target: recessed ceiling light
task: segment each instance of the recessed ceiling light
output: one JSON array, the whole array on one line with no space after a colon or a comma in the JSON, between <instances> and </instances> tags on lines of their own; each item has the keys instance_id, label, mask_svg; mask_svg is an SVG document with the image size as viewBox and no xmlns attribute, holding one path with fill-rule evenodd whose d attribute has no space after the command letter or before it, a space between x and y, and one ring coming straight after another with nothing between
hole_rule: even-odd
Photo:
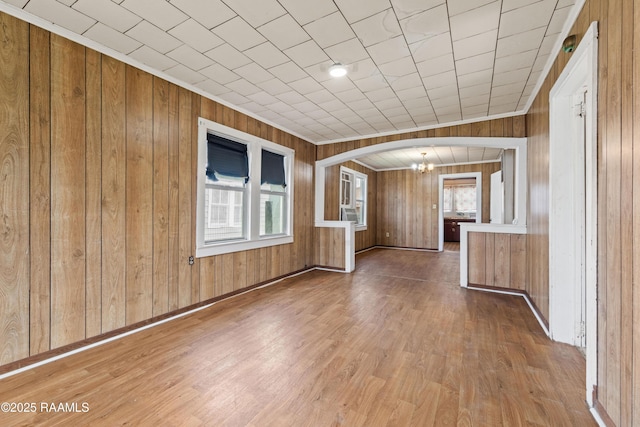
<instances>
[{"instance_id":1,"label":"recessed ceiling light","mask_svg":"<svg viewBox=\"0 0 640 427\"><path fill-rule=\"evenodd\" d=\"M340 63L334 63L329 69L329 74L333 77L342 77L346 75L347 73L347 68L343 65Z\"/></svg>"}]
</instances>

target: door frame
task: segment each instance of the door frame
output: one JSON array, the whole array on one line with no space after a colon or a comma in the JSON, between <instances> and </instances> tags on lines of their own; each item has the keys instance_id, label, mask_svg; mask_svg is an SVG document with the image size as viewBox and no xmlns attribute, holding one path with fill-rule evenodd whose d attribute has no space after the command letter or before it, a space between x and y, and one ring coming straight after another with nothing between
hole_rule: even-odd
<instances>
[{"instance_id":1,"label":"door frame","mask_svg":"<svg viewBox=\"0 0 640 427\"><path fill-rule=\"evenodd\" d=\"M438 247L439 252L444 250L444 212L443 208L444 186L444 181L448 179L461 179L466 178L475 179L476 185L476 223L480 223L482 220L482 172L470 172L468 173L440 174L438 178L438 185L439 197L438 206L439 204L438 213L438 228L439 232Z\"/></svg>"},{"instance_id":2,"label":"door frame","mask_svg":"<svg viewBox=\"0 0 640 427\"><path fill-rule=\"evenodd\" d=\"M576 268L567 269L567 265L578 267L573 248L582 237L585 247L584 264L578 272L586 277L584 281L586 300L585 320L586 338L586 400L593 407L593 388L597 383L597 167L597 58L598 44L597 23L593 22L550 92L549 167L549 327L551 337L555 340L575 345L577 341L576 321L580 316L579 308L583 302L577 301L579 294ZM586 115L584 147L577 145L573 126L566 126L574 113L574 94L584 86L587 94L585 101ZM583 234L570 224L575 217L577 200L575 196L575 183L584 183L585 220ZM584 170L571 162L576 156L584 159Z\"/></svg>"}]
</instances>

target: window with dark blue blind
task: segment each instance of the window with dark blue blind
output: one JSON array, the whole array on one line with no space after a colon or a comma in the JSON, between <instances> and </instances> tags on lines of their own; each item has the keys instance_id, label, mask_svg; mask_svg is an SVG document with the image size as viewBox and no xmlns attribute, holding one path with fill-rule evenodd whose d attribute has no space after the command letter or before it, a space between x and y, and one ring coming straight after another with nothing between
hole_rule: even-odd
<instances>
[{"instance_id":1,"label":"window with dark blue blind","mask_svg":"<svg viewBox=\"0 0 640 427\"><path fill-rule=\"evenodd\" d=\"M261 184L279 185L286 188L284 161L284 156L263 149L262 152L261 177Z\"/></svg>"},{"instance_id":2,"label":"window with dark blue blind","mask_svg":"<svg viewBox=\"0 0 640 427\"><path fill-rule=\"evenodd\" d=\"M207 135L208 146L206 176L213 181L218 181L217 176L222 176L236 178L244 178L246 183L249 178L249 170L247 150L247 145L213 134L209 133Z\"/></svg>"}]
</instances>

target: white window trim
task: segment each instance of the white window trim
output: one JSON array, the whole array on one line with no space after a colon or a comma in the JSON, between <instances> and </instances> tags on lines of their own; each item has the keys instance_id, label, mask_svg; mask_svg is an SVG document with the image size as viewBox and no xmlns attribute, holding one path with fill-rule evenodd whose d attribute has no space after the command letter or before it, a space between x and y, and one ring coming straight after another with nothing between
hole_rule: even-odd
<instances>
[{"instance_id":1,"label":"white window trim","mask_svg":"<svg viewBox=\"0 0 640 427\"><path fill-rule=\"evenodd\" d=\"M197 258L292 243L294 239L293 233L294 227L293 208L294 204L293 195L294 180L293 171L295 151L289 148L203 118L198 118L198 152L197 185L196 240L196 254ZM214 133L247 145L249 161L250 180L247 184L246 216L247 238L239 241L218 242L205 244L204 238L205 212L205 191L207 155L207 133ZM261 149L284 155L285 173L287 177L285 217L285 233L272 236L260 236L260 200L261 186L260 182L261 170Z\"/></svg>"},{"instance_id":2,"label":"white window trim","mask_svg":"<svg viewBox=\"0 0 640 427\"><path fill-rule=\"evenodd\" d=\"M364 209L362 217L364 224L356 224L356 232L361 231L367 231L368 198L368 175L354 170L344 166L340 166L340 182L339 189L340 193L339 196L340 204L339 219L340 217L342 207L347 207L341 203L342 199L342 173L346 173L351 174L353 178L352 182L351 197L351 205L347 206L355 209L356 198L355 193L356 178L360 178L365 181L364 196L365 196L364 203Z\"/></svg>"}]
</instances>

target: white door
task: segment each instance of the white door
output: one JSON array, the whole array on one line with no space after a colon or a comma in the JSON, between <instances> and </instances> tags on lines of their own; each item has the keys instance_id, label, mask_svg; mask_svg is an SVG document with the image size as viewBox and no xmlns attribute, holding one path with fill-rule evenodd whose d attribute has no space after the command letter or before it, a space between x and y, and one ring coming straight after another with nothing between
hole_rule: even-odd
<instances>
[{"instance_id":1,"label":"white door","mask_svg":"<svg viewBox=\"0 0 640 427\"><path fill-rule=\"evenodd\" d=\"M490 223L501 224L503 223L503 207L504 197L503 193L502 170L491 174L490 189Z\"/></svg>"}]
</instances>

